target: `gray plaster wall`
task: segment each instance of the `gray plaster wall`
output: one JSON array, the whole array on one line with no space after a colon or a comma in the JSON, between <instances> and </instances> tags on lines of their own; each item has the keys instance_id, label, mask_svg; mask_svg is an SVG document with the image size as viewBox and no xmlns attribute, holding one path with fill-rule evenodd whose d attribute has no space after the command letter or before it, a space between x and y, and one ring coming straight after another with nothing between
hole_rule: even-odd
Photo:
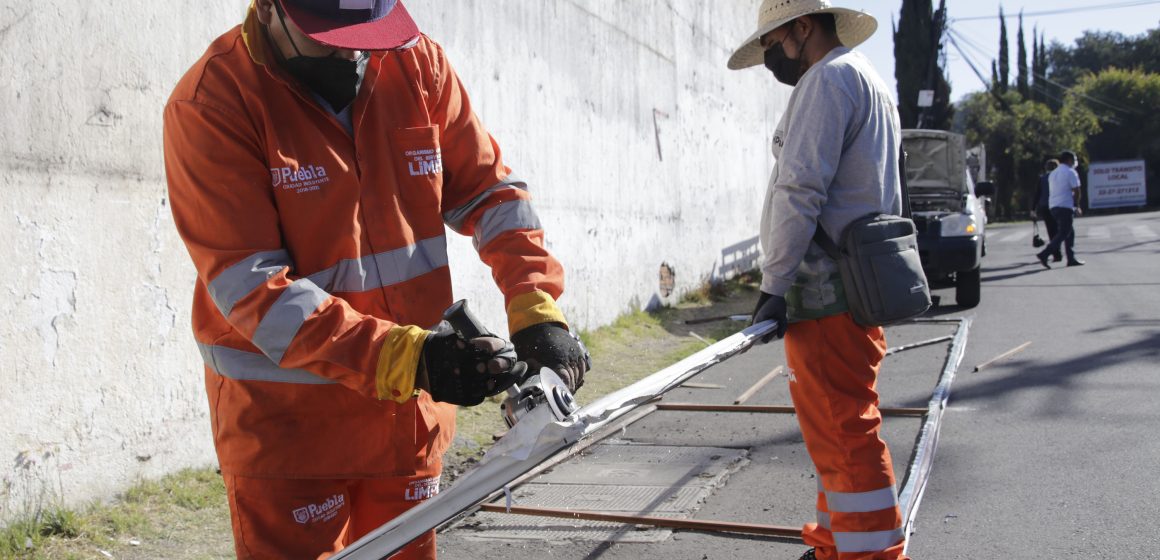
<instances>
[{"instance_id":1,"label":"gray plaster wall","mask_svg":"<svg viewBox=\"0 0 1160 560\"><path fill-rule=\"evenodd\" d=\"M194 271L172 224L162 165L161 112L172 87L213 38L241 21L246 0L33 2L0 0L0 185L3 189L0 241L0 520L28 513L38 507L108 498L131 483L186 467L214 464L200 360L191 339L189 314ZM444 45L511 167L530 183L550 246L568 268L568 288L561 305L576 328L596 328L633 307L669 303L689 289L753 265L759 207L772 161L769 148L773 126L789 94L763 71L731 72L723 67L732 47L749 33L756 19L757 0L714 2L687 0L489 0L412 0L408 6L423 29ZM450 245L456 288L500 332L505 331L501 297L465 238ZM662 262L675 271L675 290L667 296L657 283Z\"/></svg>"}]
</instances>

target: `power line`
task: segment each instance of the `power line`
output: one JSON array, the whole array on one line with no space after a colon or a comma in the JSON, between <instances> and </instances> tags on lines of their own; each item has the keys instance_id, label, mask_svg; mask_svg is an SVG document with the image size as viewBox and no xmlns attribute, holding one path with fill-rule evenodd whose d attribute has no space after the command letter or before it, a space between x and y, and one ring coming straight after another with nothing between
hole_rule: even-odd
<instances>
[{"instance_id":1,"label":"power line","mask_svg":"<svg viewBox=\"0 0 1160 560\"><path fill-rule=\"evenodd\" d=\"M952 34L957 37L980 54L985 58L995 59L995 54L982 46L976 41L959 30L948 27L948 37ZM1098 98L1090 95L1074 92L1083 98L1105 106L1113 110L1131 115L1138 115L1142 113L1135 109L1118 105L1109 101ZM1031 72L1034 77L1058 88L1061 90L1070 90L1070 88L1043 75L1037 73ZM956 47L959 48L960 53L966 55L956 42ZM1051 96L1055 100L1062 101L1059 97Z\"/></svg>"},{"instance_id":2,"label":"power line","mask_svg":"<svg viewBox=\"0 0 1160 560\"><path fill-rule=\"evenodd\" d=\"M1117 2L1097 5L1030 12L1022 12L1022 15L1027 17L1046 16L1070 14L1091 11L1098 11L1112 9L1126 8L1157 4L1160 4L1160 0L1137 0L1125 2ZM950 22L989 20L999 19L999 15L993 16L974 16L950 18ZM1011 18L1018 17L1018 13L1013 15L1005 15L1004 18Z\"/></svg>"},{"instance_id":3,"label":"power line","mask_svg":"<svg viewBox=\"0 0 1160 560\"><path fill-rule=\"evenodd\" d=\"M986 91L992 94L1001 104L1005 110L1010 110L1010 108L1004 99L993 91L991 83L983 75L978 69L974 60L955 39L958 34L952 30L948 30L948 39L959 53L961 57L968 65L982 83ZM1037 84L1033 86L1045 96L1061 104L1065 101L1061 96L1054 95L1045 88ZM978 50L979 46L967 43L969 47ZM959 36L965 42L969 41L968 38ZM1117 122L1116 119L1109 119Z\"/></svg>"}]
</instances>

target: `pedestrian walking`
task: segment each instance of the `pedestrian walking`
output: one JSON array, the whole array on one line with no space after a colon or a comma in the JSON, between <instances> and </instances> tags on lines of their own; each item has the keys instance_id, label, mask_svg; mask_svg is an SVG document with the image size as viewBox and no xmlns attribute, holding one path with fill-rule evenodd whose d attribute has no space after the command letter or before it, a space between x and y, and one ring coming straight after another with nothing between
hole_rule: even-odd
<instances>
[{"instance_id":1,"label":"pedestrian walking","mask_svg":"<svg viewBox=\"0 0 1160 560\"><path fill-rule=\"evenodd\" d=\"M1059 165L1059 159L1051 158L1044 163L1044 173L1038 178L1035 199L1035 213L1039 220L1043 221L1049 240L1055 237L1058 231L1057 223L1050 210L1050 195L1049 176ZM1058 262L1062 260L1062 254L1058 246L1052 254L1052 262Z\"/></svg>"},{"instance_id":2,"label":"pedestrian walking","mask_svg":"<svg viewBox=\"0 0 1160 560\"><path fill-rule=\"evenodd\" d=\"M164 112L164 153L173 216L197 271L193 308L193 333L201 353L215 445L227 491L237 557L247 559L324 558L439 492L442 456L454 436L456 405L474 406L518 381L516 359L557 370L574 391L583 382L583 353L556 304L564 288L564 268L548 251L527 188L503 162L500 150L472 110L470 100L441 47L419 31L401 0L253 0L243 23L216 39L176 86ZM466 340L440 322L453 297L444 226L471 237L504 297L513 345L494 335ZM435 558L433 531L411 543L397 558Z\"/></svg>"},{"instance_id":3,"label":"pedestrian walking","mask_svg":"<svg viewBox=\"0 0 1160 560\"><path fill-rule=\"evenodd\" d=\"M1060 165L1049 176L1050 200L1049 198L1050 213L1056 222L1057 231L1045 248L1036 255L1043 267L1051 269L1047 256L1055 254L1063 245L1067 258L1066 266L1081 266L1086 263L1078 259L1075 254L1074 216L1083 215L1080 203L1081 191L1081 181L1074 168L1077 162L1075 152L1063 151L1059 159Z\"/></svg>"},{"instance_id":4,"label":"pedestrian walking","mask_svg":"<svg viewBox=\"0 0 1160 560\"><path fill-rule=\"evenodd\" d=\"M733 70L764 64L778 81L794 88L785 112L775 129L772 148L777 162L766 194L760 234L763 251L761 292L752 321L776 320L779 326L773 337L785 337L791 395L805 442L818 474L817 520L804 526L803 539L812 547L801 559L903 559L904 536L890 454L879 433L882 424L875 381L887 347L882 327L860 327L850 314L837 264L812 239L818 227L837 240L848 224L869 214L901 214L899 162L901 131L893 97L867 58L851 49L871 37L878 22L866 12L834 7L822 0L764 0L758 12L758 28L732 56L727 65Z\"/></svg>"}]
</instances>

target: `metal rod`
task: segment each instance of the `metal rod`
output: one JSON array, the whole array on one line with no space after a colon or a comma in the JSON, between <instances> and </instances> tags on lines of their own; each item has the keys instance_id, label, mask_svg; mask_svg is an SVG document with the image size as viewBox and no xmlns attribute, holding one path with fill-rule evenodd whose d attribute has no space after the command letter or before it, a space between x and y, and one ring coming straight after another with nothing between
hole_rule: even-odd
<instances>
[{"instance_id":1,"label":"metal rod","mask_svg":"<svg viewBox=\"0 0 1160 560\"><path fill-rule=\"evenodd\" d=\"M953 340L953 335L948 335L918 342L888 349L885 354L888 356L903 351L925 346L936 344L942 342Z\"/></svg>"},{"instance_id":2,"label":"metal rod","mask_svg":"<svg viewBox=\"0 0 1160 560\"><path fill-rule=\"evenodd\" d=\"M687 319L682 322L687 325L702 324L711 322L722 321L730 318L730 315L721 315L719 316L714 316L699 318Z\"/></svg>"},{"instance_id":3,"label":"metal rod","mask_svg":"<svg viewBox=\"0 0 1160 560\"><path fill-rule=\"evenodd\" d=\"M904 482L899 494L899 504L902 514L905 539L904 549L908 547L910 542L909 536L913 531L918 509L928 481L938 443L943 415L950 396L951 385L964 357L971 322L971 318L963 318L958 320L959 325L944 363L944 367L928 405L929 412L920 431Z\"/></svg>"},{"instance_id":4,"label":"metal rod","mask_svg":"<svg viewBox=\"0 0 1160 560\"><path fill-rule=\"evenodd\" d=\"M520 506L513 506L509 509L503 505L493 504L482 504L479 509L489 512L594 521L614 522L628 524L714 532L738 533L801 539L801 530L797 528L769 525L701 520L670 518L651 516L619 514L600 512L567 510L563 509Z\"/></svg>"},{"instance_id":5,"label":"metal rod","mask_svg":"<svg viewBox=\"0 0 1160 560\"><path fill-rule=\"evenodd\" d=\"M529 480L558 465L578 455L589 448L600 443L657 410L653 404L663 398L658 396L631 414L621 418L618 422L607 425L590 437L582 440L571 446L566 452L558 454L542 462L534 468L515 479L505 487L509 490L516 488ZM440 532L453 528L457 522L477 512L479 507L472 507L464 510L455 516L443 522L436 530ZM492 501L505 493L503 487L486 497L484 501Z\"/></svg>"},{"instance_id":6,"label":"metal rod","mask_svg":"<svg viewBox=\"0 0 1160 560\"><path fill-rule=\"evenodd\" d=\"M791 406L767 405L723 405L688 403L661 403L656 406L657 410L666 411L711 412L740 413L778 414L792 414L796 410ZM878 409L883 416L900 417L924 417L930 411L926 408L911 408L883 407Z\"/></svg>"},{"instance_id":7,"label":"metal rod","mask_svg":"<svg viewBox=\"0 0 1160 560\"><path fill-rule=\"evenodd\" d=\"M784 370L784 366L778 366L758 381L734 400L733 405L740 405L748 400L760 390L767 385Z\"/></svg>"},{"instance_id":8,"label":"metal rod","mask_svg":"<svg viewBox=\"0 0 1160 560\"><path fill-rule=\"evenodd\" d=\"M691 330L688 335L694 338L706 345L706 347L712 346L713 342L706 339Z\"/></svg>"},{"instance_id":9,"label":"metal rod","mask_svg":"<svg viewBox=\"0 0 1160 560\"><path fill-rule=\"evenodd\" d=\"M682 388L693 389L722 389L726 388L724 385L709 383L687 382L681 385Z\"/></svg>"},{"instance_id":10,"label":"metal rod","mask_svg":"<svg viewBox=\"0 0 1160 560\"><path fill-rule=\"evenodd\" d=\"M747 322L751 319L751 315L737 314L732 314L730 315L725 315L691 319L684 320L684 324L688 325L699 324L727 320L738 322Z\"/></svg>"},{"instance_id":11,"label":"metal rod","mask_svg":"<svg viewBox=\"0 0 1160 560\"><path fill-rule=\"evenodd\" d=\"M977 372L993 364L1016 354L1024 350L1032 344L1032 342L1028 341L1019 346L1001 354L974 367L973 372Z\"/></svg>"}]
</instances>

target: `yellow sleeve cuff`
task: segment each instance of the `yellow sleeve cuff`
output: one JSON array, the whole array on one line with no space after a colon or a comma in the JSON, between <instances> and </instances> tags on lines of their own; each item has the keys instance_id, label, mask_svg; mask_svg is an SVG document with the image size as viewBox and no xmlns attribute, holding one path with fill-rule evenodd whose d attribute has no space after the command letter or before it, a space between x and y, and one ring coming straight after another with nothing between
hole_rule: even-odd
<instances>
[{"instance_id":1,"label":"yellow sleeve cuff","mask_svg":"<svg viewBox=\"0 0 1160 560\"><path fill-rule=\"evenodd\" d=\"M532 292L513 297L507 307L507 311L509 326L509 333L513 334L533 325L549 322L558 322L568 326L564 316L557 306L553 297L544 291L537 290Z\"/></svg>"},{"instance_id":2,"label":"yellow sleeve cuff","mask_svg":"<svg viewBox=\"0 0 1160 560\"><path fill-rule=\"evenodd\" d=\"M410 399L415 391L415 378L424 343L430 331L414 326L397 326L389 330L379 355L376 371L376 385L377 395L380 400L392 400L401 404Z\"/></svg>"}]
</instances>

